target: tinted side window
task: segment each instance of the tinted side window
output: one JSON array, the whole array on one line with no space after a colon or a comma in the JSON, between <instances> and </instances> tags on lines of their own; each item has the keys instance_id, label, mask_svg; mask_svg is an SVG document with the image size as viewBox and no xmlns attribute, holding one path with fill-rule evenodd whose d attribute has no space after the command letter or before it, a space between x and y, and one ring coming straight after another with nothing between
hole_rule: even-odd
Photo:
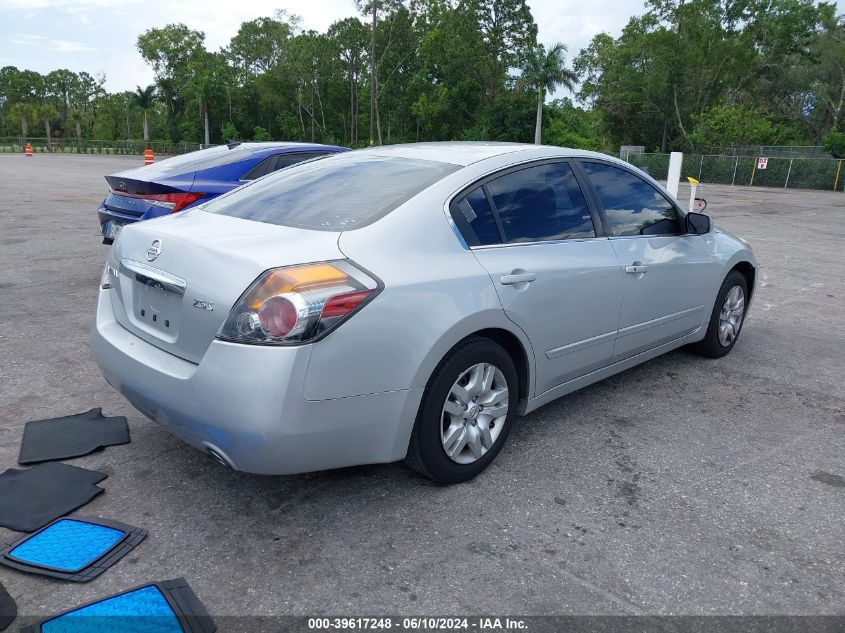
<instances>
[{"instance_id":1,"label":"tinted side window","mask_svg":"<svg viewBox=\"0 0 845 633\"><path fill-rule=\"evenodd\" d=\"M603 206L614 236L649 235L669 235L682 233L674 205L650 184L627 171L607 164L584 162L583 167L588 174Z\"/></svg>"},{"instance_id":2,"label":"tinted side window","mask_svg":"<svg viewBox=\"0 0 845 633\"><path fill-rule=\"evenodd\" d=\"M276 161L270 171L275 171L281 169L315 158L326 155L326 152L298 152L294 153L288 153L275 156Z\"/></svg>"},{"instance_id":3,"label":"tinted side window","mask_svg":"<svg viewBox=\"0 0 845 633\"><path fill-rule=\"evenodd\" d=\"M595 233L590 213L584 196L569 165L565 163L551 163L528 168L506 174L487 183L495 208L499 215L506 242L519 242L594 237Z\"/></svg>"},{"instance_id":4,"label":"tinted side window","mask_svg":"<svg viewBox=\"0 0 845 633\"><path fill-rule=\"evenodd\" d=\"M469 193L453 202L451 206L452 217L469 246L496 244L501 242L500 236L494 215L482 187L479 186Z\"/></svg>"},{"instance_id":5,"label":"tinted side window","mask_svg":"<svg viewBox=\"0 0 845 633\"><path fill-rule=\"evenodd\" d=\"M269 173L277 157L275 156L270 156L257 164L245 173L241 178L241 180L253 180Z\"/></svg>"}]
</instances>

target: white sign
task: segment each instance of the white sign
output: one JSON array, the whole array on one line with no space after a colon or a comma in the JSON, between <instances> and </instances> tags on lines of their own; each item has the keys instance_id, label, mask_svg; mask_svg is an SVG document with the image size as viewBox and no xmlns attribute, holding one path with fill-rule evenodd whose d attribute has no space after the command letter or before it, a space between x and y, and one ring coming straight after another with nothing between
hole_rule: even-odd
<instances>
[{"instance_id":1,"label":"white sign","mask_svg":"<svg viewBox=\"0 0 845 633\"><path fill-rule=\"evenodd\" d=\"M769 157L762 157L758 158L757 168L760 170L764 170L767 168L768 158Z\"/></svg>"}]
</instances>

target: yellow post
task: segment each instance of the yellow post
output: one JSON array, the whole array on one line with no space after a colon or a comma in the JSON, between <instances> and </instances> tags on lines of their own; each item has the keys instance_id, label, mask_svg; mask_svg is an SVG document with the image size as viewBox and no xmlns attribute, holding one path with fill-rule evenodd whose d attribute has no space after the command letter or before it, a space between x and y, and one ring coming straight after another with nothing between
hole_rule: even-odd
<instances>
[{"instance_id":1,"label":"yellow post","mask_svg":"<svg viewBox=\"0 0 845 633\"><path fill-rule=\"evenodd\" d=\"M838 188L838 185L843 161L844 160L840 159L837 164L837 168L834 183L833 189L835 192Z\"/></svg>"},{"instance_id":2,"label":"yellow post","mask_svg":"<svg viewBox=\"0 0 845 633\"><path fill-rule=\"evenodd\" d=\"M751 177L750 181L749 186L753 186L753 182L756 171L757 165L757 159L755 158Z\"/></svg>"}]
</instances>

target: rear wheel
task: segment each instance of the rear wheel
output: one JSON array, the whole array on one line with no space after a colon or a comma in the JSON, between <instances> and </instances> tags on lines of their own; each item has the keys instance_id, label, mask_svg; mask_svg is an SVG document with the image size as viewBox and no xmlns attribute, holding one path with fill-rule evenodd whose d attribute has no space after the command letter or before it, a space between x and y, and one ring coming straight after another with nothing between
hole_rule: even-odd
<instances>
[{"instance_id":1,"label":"rear wheel","mask_svg":"<svg viewBox=\"0 0 845 633\"><path fill-rule=\"evenodd\" d=\"M735 270L730 272L723 282L714 305L707 331L704 339L689 347L692 351L711 358L718 358L724 356L730 352L736 342L743 324L747 303L748 290L746 278L739 272Z\"/></svg>"},{"instance_id":2,"label":"rear wheel","mask_svg":"<svg viewBox=\"0 0 845 633\"><path fill-rule=\"evenodd\" d=\"M427 385L414 427L406 460L410 467L438 482L446 484L463 482L476 476L493 461L507 438L518 397L517 376L514 364L508 353L498 344L488 339L473 336L454 349L441 361Z\"/></svg>"}]
</instances>

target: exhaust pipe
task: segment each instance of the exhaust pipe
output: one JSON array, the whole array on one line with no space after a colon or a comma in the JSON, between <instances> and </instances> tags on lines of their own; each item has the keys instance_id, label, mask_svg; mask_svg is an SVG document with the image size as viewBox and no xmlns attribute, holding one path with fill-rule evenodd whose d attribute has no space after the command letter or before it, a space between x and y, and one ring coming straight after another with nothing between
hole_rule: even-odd
<instances>
[{"instance_id":1,"label":"exhaust pipe","mask_svg":"<svg viewBox=\"0 0 845 633\"><path fill-rule=\"evenodd\" d=\"M206 452L214 458L218 462L224 466L230 469L235 470L234 466L227 456L218 448L210 444L206 443Z\"/></svg>"}]
</instances>

